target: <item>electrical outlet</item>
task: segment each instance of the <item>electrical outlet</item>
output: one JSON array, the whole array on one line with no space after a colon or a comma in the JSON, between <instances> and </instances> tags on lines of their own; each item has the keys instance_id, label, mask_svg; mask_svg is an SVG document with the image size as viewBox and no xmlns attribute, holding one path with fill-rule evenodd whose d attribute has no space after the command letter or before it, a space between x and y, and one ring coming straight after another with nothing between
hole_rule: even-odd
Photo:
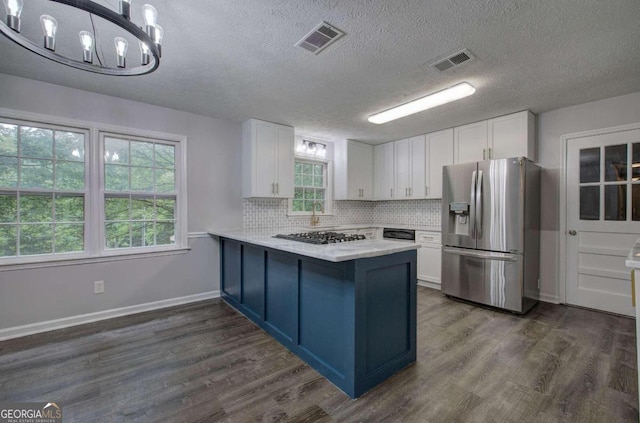
<instances>
[{"instance_id":1,"label":"electrical outlet","mask_svg":"<svg viewBox=\"0 0 640 423\"><path fill-rule=\"evenodd\" d=\"M94 284L94 294L97 294L104 293L104 281L95 281Z\"/></svg>"}]
</instances>

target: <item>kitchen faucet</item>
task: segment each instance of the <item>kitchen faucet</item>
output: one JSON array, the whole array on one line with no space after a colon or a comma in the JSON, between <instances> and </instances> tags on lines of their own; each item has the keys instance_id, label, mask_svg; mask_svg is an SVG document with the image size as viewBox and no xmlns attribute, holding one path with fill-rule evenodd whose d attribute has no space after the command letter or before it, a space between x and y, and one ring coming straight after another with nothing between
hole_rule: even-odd
<instances>
[{"instance_id":1,"label":"kitchen faucet","mask_svg":"<svg viewBox=\"0 0 640 423\"><path fill-rule=\"evenodd\" d=\"M320 217L315 215L317 206L320 205L321 209L320 208L321 213L324 213L324 207L322 203L320 202L314 202L312 206L312 214L310 224L312 227L315 226L319 223Z\"/></svg>"}]
</instances>

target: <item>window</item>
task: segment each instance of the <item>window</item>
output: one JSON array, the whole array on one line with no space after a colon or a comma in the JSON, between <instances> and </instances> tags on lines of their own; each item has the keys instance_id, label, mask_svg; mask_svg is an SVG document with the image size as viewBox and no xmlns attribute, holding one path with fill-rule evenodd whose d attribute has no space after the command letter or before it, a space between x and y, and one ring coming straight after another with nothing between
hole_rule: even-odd
<instances>
[{"instance_id":1,"label":"window","mask_svg":"<svg viewBox=\"0 0 640 423\"><path fill-rule=\"evenodd\" d=\"M172 136L150 138L140 131L131 131L132 135L122 135L129 131L108 132L87 126L83 128L0 118L0 264L88 257L138 252L151 252L185 247L186 241L185 209L186 199L184 192L183 138Z\"/></svg>"},{"instance_id":2,"label":"window","mask_svg":"<svg viewBox=\"0 0 640 423\"><path fill-rule=\"evenodd\" d=\"M328 187L328 168L327 163L308 160L296 159L294 171L294 197L291 203L291 210L292 214L308 214L313 212L314 203L316 206L316 212L322 210L327 213L330 212L331 205Z\"/></svg>"},{"instance_id":3,"label":"window","mask_svg":"<svg viewBox=\"0 0 640 423\"><path fill-rule=\"evenodd\" d=\"M85 251L85 152L87 132L76 129L3 121L0 125L0 257L17 257L39 255L54 255Z\"/></svg>"}]
</instances>

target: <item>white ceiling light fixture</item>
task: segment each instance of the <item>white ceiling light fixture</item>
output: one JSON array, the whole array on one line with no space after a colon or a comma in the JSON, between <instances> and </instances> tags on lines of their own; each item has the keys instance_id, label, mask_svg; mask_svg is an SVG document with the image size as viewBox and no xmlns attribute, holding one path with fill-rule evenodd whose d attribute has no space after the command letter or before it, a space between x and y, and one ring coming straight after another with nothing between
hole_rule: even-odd
<instances>
[{"instance_id":1,"label":"white ceiling light fixture","mask_svg":"<svg viewBox=\"0 0 640 423\"><path fill-rule=\"evenodd\" d=\"M369 123L381 124L426 110L435 107L472 95L476 91L474 87L468 83L464 82L454 86L393 108L373 115L368 118Z\"/></svg>"}]
</instances>

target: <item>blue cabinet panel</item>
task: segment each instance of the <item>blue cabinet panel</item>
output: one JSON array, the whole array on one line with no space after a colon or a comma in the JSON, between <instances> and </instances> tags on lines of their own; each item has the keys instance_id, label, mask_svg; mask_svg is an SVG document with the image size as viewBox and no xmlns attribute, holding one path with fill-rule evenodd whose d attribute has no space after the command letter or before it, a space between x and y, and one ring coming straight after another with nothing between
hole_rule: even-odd
<instances>
[{"instance_id":1,"label":"blue cabinet panel","mask_svg":"<svg viewBox=\"0 0 640 423\"><path fill-rule=\"evenodd\" d=\"M224 294L229 295L234 300L239 302L241 297L241 263L242 257L241 253L242 245L238 242L225 239L222 242L222 267L221 288Z\"/></svg>"},{"instance_id":2,"label":"blue cabinet panel","mask_svg":"<svg viewBox=\"0 0 640 423\"><path fill-rule=\"evenodd\" d=\"M344 266L312 261L301 261L300 267L299 324L299 345L327 365L329 369L341 377L345 378L345 361L349 359L347 334L353 332L353 317L349 318L349 310L353 316L353 300L349 301L350 296L348 291L353 289L344 279ZM346 327L351 321L351 328Z\"/></svg>"},{"instance_id":3,"label":"blue cabinet panel","mask_svg":"<svg viewBox=\"0 0 640 423\"><path fill-rule=\"evenodd\" d=\"M274 251L268 251L266 262L265 301L265 320L267 324L291 341L297 343L298 315L298 257L289 253L282 253Z\"/></svg>"},{"instance_id":4,"label":"blue cabinet panel","mask_svg":"<svg viewBox=\"0 0 640 423\"><path fill-rule=\"evenodd\" d=\"M403 263L368 271L365 277L366 281L365 290L366 325L365 336L366 350L365 369L367 376L394 359L409 351L410 345L409 327L410 305L409 264ZM397 277L403 274L407 276Z\"/></svg>"},{"instance_id":5,"label":"blue cabinet panel","mask_svg":"<svg viewBox=\"0 0 640 423\"><path fill-rule=\"evenodd\" d=\"M264 319L265 259L265 252L264 248L246 244L243 247L242 270L243 274L242 285L242 304L258 318Z\"/></svg>"}]
</instances>

